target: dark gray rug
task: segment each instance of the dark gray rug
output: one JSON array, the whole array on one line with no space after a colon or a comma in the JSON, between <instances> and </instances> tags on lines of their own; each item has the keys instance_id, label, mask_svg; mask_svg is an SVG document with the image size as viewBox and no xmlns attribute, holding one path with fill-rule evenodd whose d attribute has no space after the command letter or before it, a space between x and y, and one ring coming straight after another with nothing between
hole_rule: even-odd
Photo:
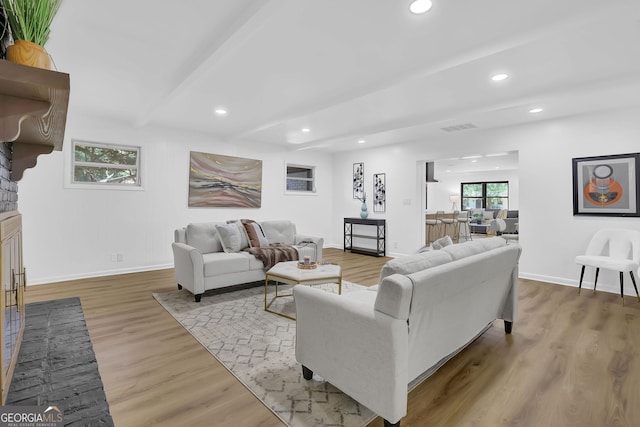
<instances>
[{"instance_id":1,"label":"dark gray rug","mask_svg":"<svg viewBox=\"0 0 640 427\"><path fill-rule=\"evenodd\" d=\"M110 413L98 367L79 298L72 298L27 304L25 310L26 317L24 334L6 404L10 405L29 406L55 405L64 412L64 426L114 426Z\"/></svg>"}]
</instances>

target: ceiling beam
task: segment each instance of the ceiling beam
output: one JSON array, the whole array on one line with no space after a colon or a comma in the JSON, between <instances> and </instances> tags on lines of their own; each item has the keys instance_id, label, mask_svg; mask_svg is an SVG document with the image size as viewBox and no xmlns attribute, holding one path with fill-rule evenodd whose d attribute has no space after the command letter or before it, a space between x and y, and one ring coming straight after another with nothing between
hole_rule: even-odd
<instances>
[{"instance_id":1,"label":"ceiling beam","mask_svg":"<svg viewBox=\"0 0 640 427\"><path fill-rule=\"evenodd\" d=\"M221 58L241 44L263 25L284 2L272 0L262 0L253 2L251 7L243 9L242 13L214 40L206 40L194 50L191 60L178 69L169 83L162 89L154 92L154 97L147 102L147 107L134 119L134 126L141 127L146 126L153 118L155 114L163 105L172 101L186 88L204 75L216 65Z\"/></svg>"}]
</instances>

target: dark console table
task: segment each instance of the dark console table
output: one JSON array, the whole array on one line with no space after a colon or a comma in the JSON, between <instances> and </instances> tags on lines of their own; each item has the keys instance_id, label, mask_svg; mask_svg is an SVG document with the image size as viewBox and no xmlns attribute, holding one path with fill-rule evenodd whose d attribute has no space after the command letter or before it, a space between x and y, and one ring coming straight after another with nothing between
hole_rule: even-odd
<instances>
[{"instance_id":1,"label":"dark console table","mask_svg":"<svg viewBox=\"0 0 640 427\"><path fill-rule=\"evenodd\" d=\"M344 251L350 251L354 253L358 253L377 256L385 256L385 246L386 224L385 219L344 218ZM370 232L360 231L365 227L375 229ZM373 247L361 246L367 241L371 242ZM359 229L354 232L354 226Z\"/></svg>"}]
</instances>

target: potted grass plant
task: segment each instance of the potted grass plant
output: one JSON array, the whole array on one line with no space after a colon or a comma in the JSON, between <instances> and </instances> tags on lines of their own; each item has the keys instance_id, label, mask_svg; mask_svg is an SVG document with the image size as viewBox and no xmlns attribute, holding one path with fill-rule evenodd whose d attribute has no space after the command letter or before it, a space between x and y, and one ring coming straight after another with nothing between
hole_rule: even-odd
<instances>
[{"instance_id":1,"label":"potted grass plant","mask_svg":"<svg viewBox=\"0 0 640 427\"><path fill-rule=\"evenodd\" d=\"M0 0L0 2L5 9L10 31L14 41L13 45L7 47L7 59L14 62L41 68L51 69L51 60L44 47L49 38L51 23L57 12L62 0Z\"/></svg>"}]
</instances>

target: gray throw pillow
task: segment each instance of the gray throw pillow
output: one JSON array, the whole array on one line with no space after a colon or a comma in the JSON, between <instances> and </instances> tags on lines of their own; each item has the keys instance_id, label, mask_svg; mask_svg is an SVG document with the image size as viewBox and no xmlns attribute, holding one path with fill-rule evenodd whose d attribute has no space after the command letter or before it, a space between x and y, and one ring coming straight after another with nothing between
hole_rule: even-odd
<instances>
[{"instance_id":1,"label":"gray throw pillow","mask_svg":"<svg viewBox=\"0 0 640 427\"><path fill-rule=\"evenodd\" d=\"M233 223L229 224L216 224L216 230L218 231L224 252L229 253L239 252L241 247L241 238L239 230L237 225Z\"/></svg>"},{"instance_id":2,"label":"gray throw pillow","mask_svg":"<svg viewBox=\"0 0 640 427\"><path fill-rule=\"evenodd\" d=\"M429 245L424 245L415 252L417 253L421 253L426 252L432 250L432 247Z\"/></svg>"},{"instance_id":3,"label":"gray throw pillow","mask_svg":"<svg viewBox=\"0 0 640 427\"><path fill-rule=\"evenodd\" d=\"M234 224L238 227L240 236L240 250L250 247L250 245L247 234L246 233L244 225L242 224L240 220L229 220L228 219L227 224Z\"/></svg>"},{"instance_id":4,"label":"gray throw pillow","mask_svg":"<svg viewBox=\"0 0 640 427\"><path fill-rule=\"evenodd\" d=\"M433 249L441 249L447 246L449 246L453 244L451 237L447 235L433 242L432 245Z\"/></svg>"},{"instance_id":5,"label":"gray throw pillow","mask_svg":"<svg viewBox=\"0 0 640 427\"><path fill-rule=\"evenodd\" d=\"M187 226L186 233L186 240L187 244L197 249L202 253L206 253L219 252L223 251L222 245L219 238L219 234L215 227L216 223L192 223Z\"/></svg>"}]
</instances>

